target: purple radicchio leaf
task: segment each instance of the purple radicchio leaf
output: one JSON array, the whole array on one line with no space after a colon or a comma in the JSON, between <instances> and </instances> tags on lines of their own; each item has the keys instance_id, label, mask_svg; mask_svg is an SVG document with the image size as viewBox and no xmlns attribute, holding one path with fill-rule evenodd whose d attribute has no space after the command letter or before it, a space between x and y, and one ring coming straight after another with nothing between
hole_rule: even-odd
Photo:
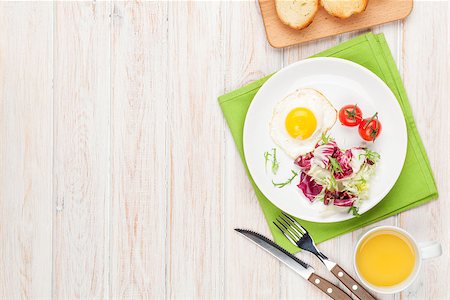
<instances>
[{"instance_id":1,"label":"purple radicchio leaf","mask_svg":"<svg viewBox=\"0 0 450 300\"><path fill-rule=\"evenodd\" d=\"M333 155L333 156L339 164L342 170L342 172L334 172L334 175L336 179L341 179L349 176L353 173L353 169L350 165L351 160L353 155L351 150L350 149L343 152L339 149L337 149Z\"/></svg>"},{"instance_id":2,"label":"purple radicchio leaf","mask_svg":"<svg viewBox=\"0 0 450 300\"><path fill-rule=\"evenodd\" d=\"M314 160L319 166L323 168L327 168L330 162L329 157L333 155L337 149L338 150L339 150L335 141L331 141L326 144L320 145L313 151L314 155Z\"/></svg>"},{"instance_id":3,"label":"purple radicchio leaf","mask_svg":"<svg viewBox=\"0 0 450 300\"><path fill-rule=\"evenodd\" d=\"M314 156L312 152L299 156L295 161L294 163L300 167L302 171L306 172L310 170L311 166L311 161Z\"/></svg>"},{"instance_id":4,"label":"purple radicchio leaf","mask_svg":"<svg viewBox=\"0 0 450 300\"><path fill-rule=\"evenodd\" d=\"M326 190L324 198L324 202L327 206L331 201L335 206L348 207L352 206L355 200L356 200L356 196L353 195L345 191L340 192L338 191L332 191Z\"/></svg>"},{"instance_id":5,"label":"purple radicchio leaf","mask_svg":"<svg viewBox=\"0 0 450 300\"><path fill-rule=\"evenodd\" d=\"M302 191L305 196L306 197L312 202L313 202L316 196L322 192L323 186L314 181L310 176L305 173L301 173L300 180L300 184L299 182L298 186Z\"/></svg>"}]
</instances>

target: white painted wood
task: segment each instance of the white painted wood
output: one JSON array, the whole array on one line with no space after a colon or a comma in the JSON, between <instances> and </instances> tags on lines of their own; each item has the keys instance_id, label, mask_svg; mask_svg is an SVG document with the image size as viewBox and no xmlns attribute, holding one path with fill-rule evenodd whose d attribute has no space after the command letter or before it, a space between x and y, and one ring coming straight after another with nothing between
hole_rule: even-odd
<instances>
[{"instance_id":1,"label":"white painted wood","mask_svg":"<svg viewBox=\"0 0 450 300\"><path fill-rule=\"evenodd\" d=\"M223 132L224 128L216 98L220 94L224 79L223 59L224 53L223 34L226 21L223 15L226 2L207 3L203 2L173 2L169 4L168 16L169 22L168 35L169 41L168 52L169 56L168 63L169 72L168 81L164 86L168 89L168 113L167 118L168 138L167 142L170 172L168 187L170 195L167 219L166 269L167 299L217 299L223 297L223 250L224 202L222 198L224 180L222 171L224 166Z\"/></svg>"},{"instance_id":2,"label":"white painted wood","mask_svg":"<svg viewBox=\"0 0 450 300\"><path fill-rule=\"evenodd\" d=\"M116 2L113 9L112 58L111 64L112 84L111 124L112 160L112 192L110 258L111 269L109 286L111 299L164 299L166 291L166 266L168 246L166 233L168 190L168 178L170 174L168 155L168 105L167 34L167 4L162 2L145 3L127 2Z\"/></svg>"},{"instance_id":3,"label":"white painted wood","mask_svg":"<svg viewBox=\"0 0 450 300\"><path fill-rule=\"evenodd\" d=\"M280 264L269 255L234 232L233 228L242 228L254 230L270 237L267 224L246 174L240 157L228 128L225 126L222 138L226 143L226 150L222 156L225 163L223 173L225 186L222 195L224 203L224 237L225 243L224 254L225 258L224 275L224 293L225 299L278 299L282 285L280 281ZM266 41L258 6L255 2L235 2L228 5L225 18L229 21L224 32L225 44L223 48L224 72L225 80L222 93L236 89L273 72L281 68L283 63L282 59L283 51L271 48Z\"/></svg>"},{"instance_id":4,"label":"white painted wood","mask_svg":"<svg viewBox=\"0 0 450 300\"><path fill-rule=\"evenodd\" d=\"M52 58L52 21L53 12L51 4L1 2L0 7L0 299L26 299L49 298L51 294L52 250L52 130L53 125L52 80L53 65Z\"/></svg>"},{"instance_id":5,"label":"white painted wood","mask_svg":"<svg viewBox=\"0 0 450 300\"><path fill-rule=\"evenodd\" d=\"M449 24L450 14L450 2L416 2L414 10L409 19L404 23L403 52L403 74L404 82L411 104L418 129L428 153L440 196L439 200L406 212L399 216L399 225L409 231L420 241L437 240L442 243L443 251L443 257L426 261L423 265L423 270L415 284L401 295L405 298L412 299L449 299L450 265L449 251L450 247L450 208L449 199L450 165L449 161L450 145L449 122L450 108L449 102L450 96L450 28Z\"/></svg>"},{"instance_id":6,"label":"white painted wood","mask_svg":"<svg viewBox=\"0 0 450 300\"><path fill-rule=\"evenodd\" d=\"M56 2L54 6L54 122L54 190L53 271L53 296L58 299L89 298L104 298L107 290L109 237L110 173L110 18L111 4L103 2L72 2L66 3Z\"/></svg>"},{"instance_id":7,"label":"white painted wood","mask_svg":"<svg viewBox=\"0 0 450 300\"><path fill-rule=\"evenodd\" d=\"M250 228L269 236L268 228L216 99L219 95L247 84L288 64L328 48L363 32L350 33L281 50L272 48L267 44L257 2L93 2L76 3L0 3L0 298L59 299L327 299L298 276L234 232L235 227ZM416 2L412 15L407 20L372 28L376 32L384 32L403 77L418 127L428 152L440 192L440 200L383 221L378 224L398 224L420 239L440 239L446 254L450 246L449 204L445 200L449 194L449 86L450 52L449 4L445 2ZM418 281L404 293L379 299L447 299L450 260L447 255L426 263ZM320 247L354 275L350 253L362 229L323 243ZM336 282L313 256L301 254L302 258L313 264L321 275Z\"/></svg>"}]
</instances>

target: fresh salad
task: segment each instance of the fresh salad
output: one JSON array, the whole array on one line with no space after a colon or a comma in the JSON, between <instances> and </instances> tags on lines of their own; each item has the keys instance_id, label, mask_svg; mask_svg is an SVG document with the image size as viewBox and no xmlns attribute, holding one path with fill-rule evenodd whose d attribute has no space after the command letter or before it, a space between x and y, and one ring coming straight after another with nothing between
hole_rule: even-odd
<instances>
[{"instance_id":1,"label":"fresh salad","mask_svg":"<svg viewBox=\"0 0 450 300\"><path fill-rule=\"evenodd\" d=\"M311 202L320 201L325 205L332 205L342 207L347 207L354 215L358 215L359 207L362 201L368 198L369 181L370 177L374 174L377 162L380 158L379 154L367 148L360 147L356 147L345 150L341 150L333 139L323 136L321 141L317 144L314 150L304 155L299 156L294 163L299 166L301 170L299 173L300 179L298 186L304 194Z\"/></svg>"}]
</instances>

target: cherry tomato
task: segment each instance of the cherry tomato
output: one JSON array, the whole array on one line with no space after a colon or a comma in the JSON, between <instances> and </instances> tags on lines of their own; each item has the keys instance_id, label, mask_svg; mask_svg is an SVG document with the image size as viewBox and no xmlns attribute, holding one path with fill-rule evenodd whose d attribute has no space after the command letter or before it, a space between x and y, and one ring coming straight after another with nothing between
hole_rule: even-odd
<instances>
[{"instance_id":1,"label":"cherry tomato","mask_svg":"<svg viewBox=\"0 0 450 300\"><path fill-rule=\"evenodd\" d=\"M342 125L350 127L354 127L359 125L362 119L362 112L360 108L355 104L356 105L346 105L341 108L339 112L339 119Z\"/></svg>"},{"instance_id":2,"label":"cherry tomato","mask_svg":"<svg viewBox=\"0 0 450 300\"><path fill-rule=\"evenodd\" d=\"M375 141L376 138L380 135L382 128L381 122L378 119L378 113L376 113L370 118L368 118L361 121L359 125L358 131L361 138L365 140L366 141Z\"/></svg>"}]
</instances>

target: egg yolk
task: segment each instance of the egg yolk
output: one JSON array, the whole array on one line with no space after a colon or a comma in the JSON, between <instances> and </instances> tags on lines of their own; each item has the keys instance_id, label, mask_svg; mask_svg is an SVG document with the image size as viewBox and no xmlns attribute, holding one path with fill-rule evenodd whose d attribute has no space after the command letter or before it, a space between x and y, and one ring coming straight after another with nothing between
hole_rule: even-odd
<instances>
[{"instance_id":1,"label":"egg yolk","mask_svg":"<svg viewBox=\"0 0 450 300\"><path fill-rule=\"evenodd\" d=\"M297 139L304 140L308 138L313 134L316 129L317 125L317 121L312 111L306 108L300 107L294 109L290 111L285 120L286 129L290 136Z\"/></svg>"}]
</instances>

